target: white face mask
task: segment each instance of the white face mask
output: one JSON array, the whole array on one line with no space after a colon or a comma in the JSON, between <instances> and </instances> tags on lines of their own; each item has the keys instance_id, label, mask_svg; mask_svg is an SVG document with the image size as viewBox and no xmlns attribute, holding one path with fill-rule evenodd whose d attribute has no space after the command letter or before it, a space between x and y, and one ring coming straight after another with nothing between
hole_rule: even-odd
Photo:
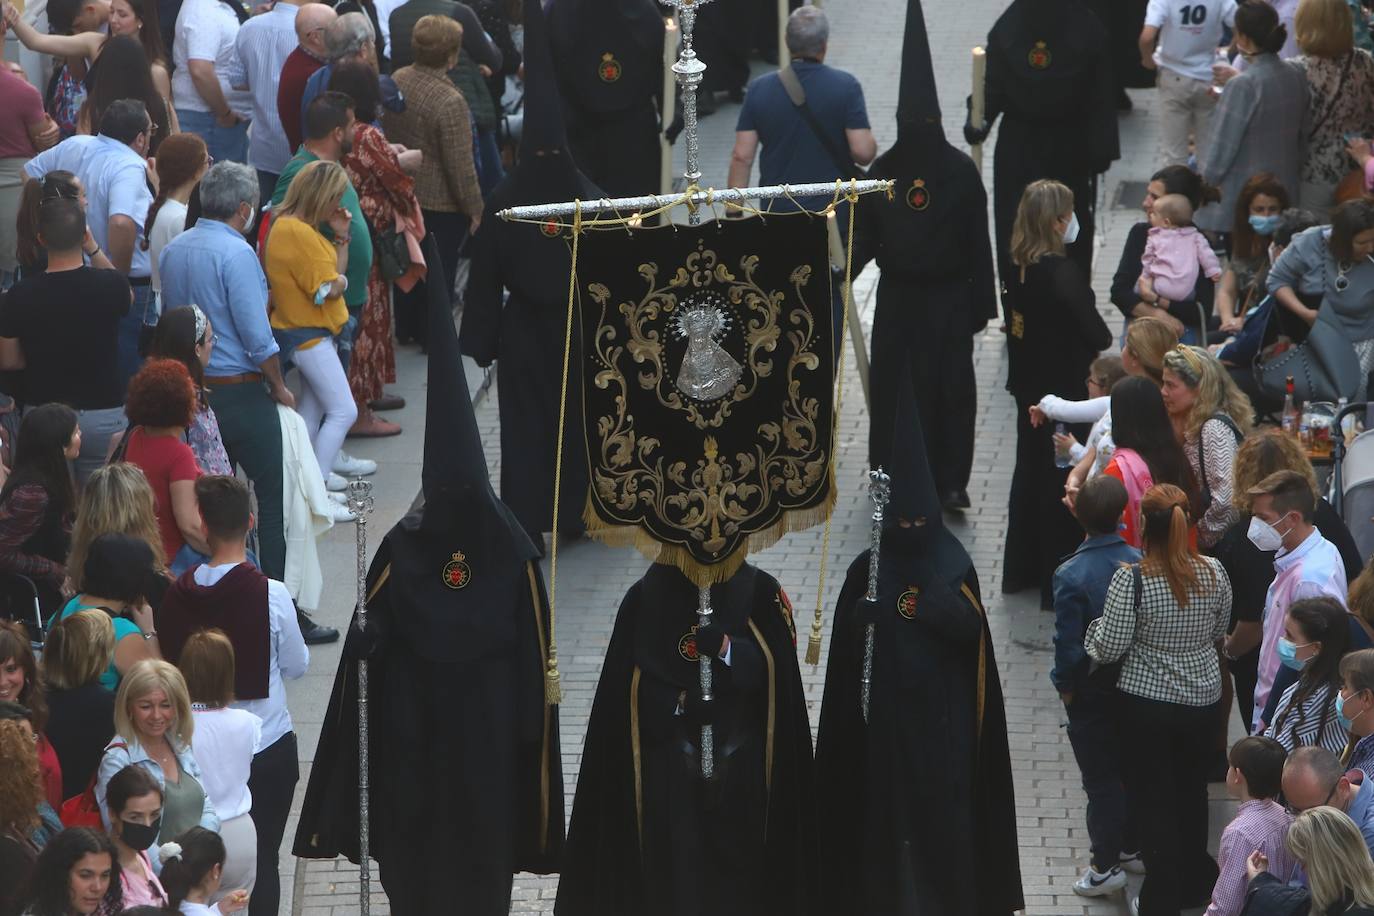
<instances>
[{"instance_id":1,"label":"white face mask","mask_svg":"<svg viewBox=\"0 0 1374 916\"><path fill-rule=\"evenodd\" d=\"M1073 244L1077 241L1080 230L1080 225L1076 213L1072 213L1068 225L1064 231L1063 238L1066 244Z\"/></svg>"},{"instance_id":2,"label":"white face mask","mask_svg":"<svg viewBox=\"0 0 1374 916\"><path fill-rule=\"evenodd\" d=\"M1248 539L1261 551L1271 552L1280 550L1283 545L1282 541L1283 535L1278 532L1276 528L1258 517L1252 517L1247 532Z\"/></svg>"}]
</instances>

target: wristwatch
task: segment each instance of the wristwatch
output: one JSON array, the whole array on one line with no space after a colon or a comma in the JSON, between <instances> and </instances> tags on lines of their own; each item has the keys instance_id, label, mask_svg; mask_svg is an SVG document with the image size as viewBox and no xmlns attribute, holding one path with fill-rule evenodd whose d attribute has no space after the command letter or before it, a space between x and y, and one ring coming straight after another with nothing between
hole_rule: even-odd
<instances>
[{"instance_id":1,"label":"wristwatch","mask_svg":"<svg viewBox=\"0 0 1374 916\"><path fill-rule=\"evenodd\" d=\"M139 632L142 639L146 641L156 637L158 635L156 630L150 630L146 632Z\"/></svg>"}]
</instances>

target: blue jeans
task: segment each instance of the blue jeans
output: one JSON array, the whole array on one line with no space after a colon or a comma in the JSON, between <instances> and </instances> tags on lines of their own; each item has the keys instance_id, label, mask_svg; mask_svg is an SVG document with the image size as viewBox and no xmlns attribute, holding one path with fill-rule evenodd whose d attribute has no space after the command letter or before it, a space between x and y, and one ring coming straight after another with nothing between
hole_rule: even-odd
<instances>
[{"instance_id":1,"label":"blue jeans","mask_svg":"<svg viewBox=\"0 0 1374 916\"><path fill-rule=\"evenodd\" d=\"M141 366L142 359L138 353L140 335L145 325L156 326L158 319L157 300L150 287L146 284L132 286L133 300L129 311L119 322L117 345L117 364L121 390L127 389L128 383Z\"/></svg>"},{"instance_id":2,"label":"blue jeans","mask_svg":"<svg viewBox=\"0 0 1374 916\"><path fill-rule=\"evenodd\" d=\"M227 128L217 125L213 113L178 109L176 113L182 130L199 135L206 143L209 153L215 161L230 161L246 163L248 147L248 121L241 120L232 127Z\"/></svg>"}]
</instances>

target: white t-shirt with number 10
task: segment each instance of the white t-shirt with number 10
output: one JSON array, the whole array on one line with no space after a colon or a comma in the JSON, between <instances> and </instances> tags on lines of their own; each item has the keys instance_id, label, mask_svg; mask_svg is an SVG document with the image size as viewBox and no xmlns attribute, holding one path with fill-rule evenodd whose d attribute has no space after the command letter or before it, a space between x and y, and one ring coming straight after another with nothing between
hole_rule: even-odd
<instances>
[{"instance_id":1,"label":"white t-shirt with number 10","mask_svg":"<svg viewBox=\"0 0 1374 916\"><path fill-rule=\"evenodd\" d=\"M1237 6L1236 0L1149 0L1144 24L1161 30L1154 56L1155 63L1191 79L1210 81L1217 48L1221 41L1224 27L1233 27Z\"/></svg>"}]
</instances>

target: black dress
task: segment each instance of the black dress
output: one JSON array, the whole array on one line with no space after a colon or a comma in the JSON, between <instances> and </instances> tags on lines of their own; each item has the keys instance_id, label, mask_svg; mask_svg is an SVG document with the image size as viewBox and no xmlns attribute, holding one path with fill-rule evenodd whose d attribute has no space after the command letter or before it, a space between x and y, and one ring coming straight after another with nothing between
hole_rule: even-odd
<instances>
[{"instance_id":1,"label":"black dress","mask_svg":"<svg viewBox=\"0 0 1374 916\"><path fill-rule=\"evenodd\" d=\"M1055 466L1052 424L1031 427L1027 409L1047 393L1074 400L1086 398L1085 380L1094 357L1111 345L1113 336L1097 310L1091 285L1074 260L1049 254L1027 268L1014 268L1004 278L1009 364L1007 388L1016 401L1017 445L1008 512L1002 590L1007 593L1038 586L1043 608L1052 606L1052 575L1059 562L1073 550L1081 538L1081 529L1061 500L1067 471Z\"/></svg>"}]
</instances>

